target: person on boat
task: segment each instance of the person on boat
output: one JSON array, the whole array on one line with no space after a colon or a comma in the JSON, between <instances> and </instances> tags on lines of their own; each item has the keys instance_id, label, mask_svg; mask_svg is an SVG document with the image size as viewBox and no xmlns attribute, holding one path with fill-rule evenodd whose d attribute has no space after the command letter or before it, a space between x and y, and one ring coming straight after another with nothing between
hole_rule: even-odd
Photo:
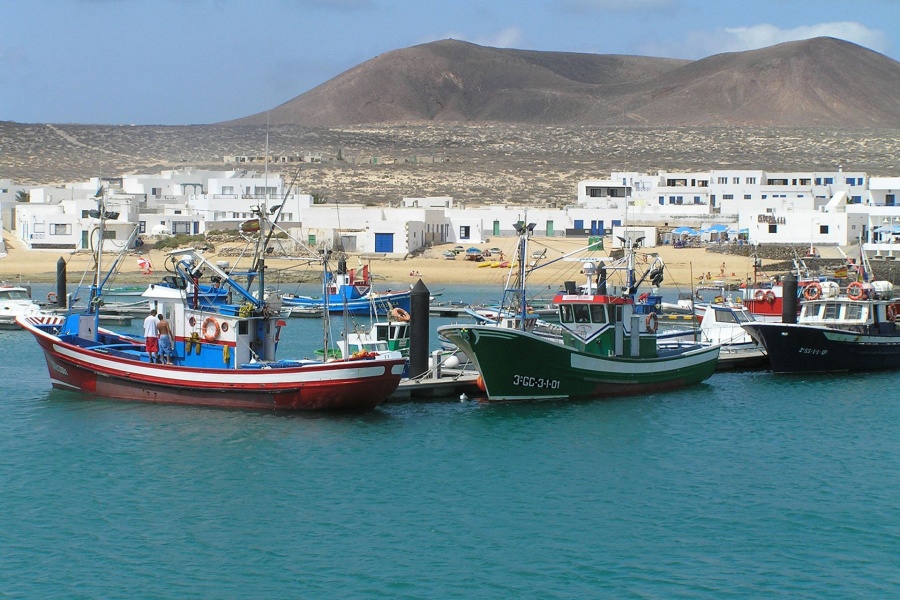
<instances>
[{"instance_id":1,"label":"person on boat","mask_svg":"<svg viewBox=\"0 0 900 600\"><path fill-rule=\"evenodd\" d=\"M173 346L170 323L165 320L163 313L159 313L157 326L158 332L158 340L159 356L161 364L171 364L171 358Z\"/></svg>"},{"instance_id":2,"label":"person on boat","mask_svg":"<svg viewBox=\"0 0 900 600\"><path fill-rule=\"evenodd\" d=\"M144 328L145 346L151 363L155 363L158 359L159 343L159 335L157 313L156 309L151 309L150 314L144 320L143 324Z\"/></svg>"}]
</instances>

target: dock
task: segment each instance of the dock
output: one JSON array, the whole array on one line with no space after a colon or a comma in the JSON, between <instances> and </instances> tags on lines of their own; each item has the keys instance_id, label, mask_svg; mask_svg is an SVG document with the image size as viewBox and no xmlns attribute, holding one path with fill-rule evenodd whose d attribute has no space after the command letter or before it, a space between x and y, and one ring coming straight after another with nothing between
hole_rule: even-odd
<instances>
[{"instance_id":1,"label":"dock","mask_svg":"<svg viewBox=\"0 0 900 600\"><path fill-rule=\"evenodd\" d=\"M470 396L484 395L476 383L479 376L477 372L469 370L445 370L439 378L403 379L395 392L389 397L388 401L440 400L459 400L462 395Z\"/></svg>"}]
</instances>

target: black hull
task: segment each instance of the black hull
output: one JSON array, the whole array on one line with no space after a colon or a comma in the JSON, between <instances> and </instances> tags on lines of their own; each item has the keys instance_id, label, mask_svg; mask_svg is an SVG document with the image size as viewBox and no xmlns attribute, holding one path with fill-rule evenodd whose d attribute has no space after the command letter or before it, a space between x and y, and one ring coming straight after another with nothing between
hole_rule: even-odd
<instances>
[{"instance_id":1,"label":"black hull","mask_svg":"<svg viewBox=\"0 0 900 600\"><path fill-rule=\"evenodd\" d=\"M774 373L818 373L860 371L900 370L900 335L871 335L823 327L804 325L759 322L743 325L752 337L765 348Z\"/></svg>"}]
</instances>

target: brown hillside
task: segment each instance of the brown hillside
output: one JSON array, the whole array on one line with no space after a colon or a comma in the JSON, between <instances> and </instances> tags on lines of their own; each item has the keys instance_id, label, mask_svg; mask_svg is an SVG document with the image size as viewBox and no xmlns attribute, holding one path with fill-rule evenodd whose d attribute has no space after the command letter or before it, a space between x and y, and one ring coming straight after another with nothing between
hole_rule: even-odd
<instances>
[{"instance_id":1,"label":"brown hillside","mask_svg":"<svg viewBox=\"0 0 900 600\"><path fill-rule=\"evenodd\" d=\"M379 123L470 122L522 123L552 125L608 125L635 124L653 126L710 125L900 127L900 62L851 43L830 38L817 38L745 52L721 54L696 61L643 57L529 51L489 48L449 39L390 52L365 62L306 93L269 111L269 123L314 126L342 126ZM266 124L266 112L229 122L242 125Z\"/></svg>"}]
</instances>

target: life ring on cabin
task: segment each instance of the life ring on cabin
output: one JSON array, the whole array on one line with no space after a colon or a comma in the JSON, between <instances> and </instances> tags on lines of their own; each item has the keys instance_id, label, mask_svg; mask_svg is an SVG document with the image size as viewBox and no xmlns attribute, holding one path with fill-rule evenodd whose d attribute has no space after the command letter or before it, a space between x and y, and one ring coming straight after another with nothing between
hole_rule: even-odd
<instances>
[{"instance_id":1,"label":"life ring on cabin","mask_svg":"<svg viewBox=\"0 0 900 600\"><path fill-rule=\"evenodd\" d=\"M754 296L755 300L760 301L764 300L766 293L762 290L757 290Z\"/></svg>"},{"instance_id":2,"label":"life ring on cabin","mask_svg":"<svg viewBox=\"0 0 900 600\"><path fill-rule=\"evenodd\" d=\"M886 311L887 319L891 321L895 321L898 314L900 314L900 305L893 303L895 304L890 304L886 306Z\"/></svg>"},{"instance_id":3,"label":"life ring on cabin","mask_svg":"<svg viewBox=\"0 0 900 600\"><path fill-rule=\"evenodd\" d=\"M213 341L219 338L221 330L218 322L212 317L207 317L203 322L201 329L203 338L207 341Z\"/></svg>"},{"instance_id":4,"label":"life ring on cabin","mask_svg":"<svg viewBox=\"0 0 900 600\"><path fill-rule=\"evenodd\" d=\"M769 304L773 304L775 300L775 293L770 290L766 292L765 296L766 300Z\"/></svg>"},{"instance_id":5,"label":"life ring on cabin","mask_svg":"<svg viewBox=\"0 0 900 600\"><path fill-rule=\"evenodd\" d=\"M654 312L647 315L645 322L647 332L653 334L657 332L658 326L658 315Z\"/></svg>"},{"instance_id":6,"label":"life ring on cabin","mask_svg":"<svg viewBox=\"0 0 900 600\"><path fill-rule=\"evenodd\" d=\"M847 295L850 299L854 300L858 300L863 298L865 291L862 283L858 282L853 282L848 285L847 291Z\"/></svg>"},{"instance_id":7,"label":"life ring on cabin","mask_svg":"<svg viewBox=\"0 0 900 600\"><path fill-rule=\"evenodd\" d=\"M816 300L820 298L822 294L822 288L821 284L817 282L813 282L804 288L803 295L806 300Z\"/></svg>"},{"instance_id":8,"label":"life ring on cabin","mask_svg":"<svg viewBox=\"0 0 900 600\"><path fill-rule=\"evenodd\" d=\"M391 310L391 315L394 319L398 321L407 322L410 320L410 316L408 312L402 308L396 307Z\"/></svg>"},{"instance_id":9,"label":"life ring on cabin","mask_svg":"<svg viewBox=\"0 0 900 600\"><path fill-rule=\"evenodd\" d=\"M56 304L58 299L57 294L53 292L49 292L47 295L47 301L52 304Z\"/></svg>"}]
</instances>

